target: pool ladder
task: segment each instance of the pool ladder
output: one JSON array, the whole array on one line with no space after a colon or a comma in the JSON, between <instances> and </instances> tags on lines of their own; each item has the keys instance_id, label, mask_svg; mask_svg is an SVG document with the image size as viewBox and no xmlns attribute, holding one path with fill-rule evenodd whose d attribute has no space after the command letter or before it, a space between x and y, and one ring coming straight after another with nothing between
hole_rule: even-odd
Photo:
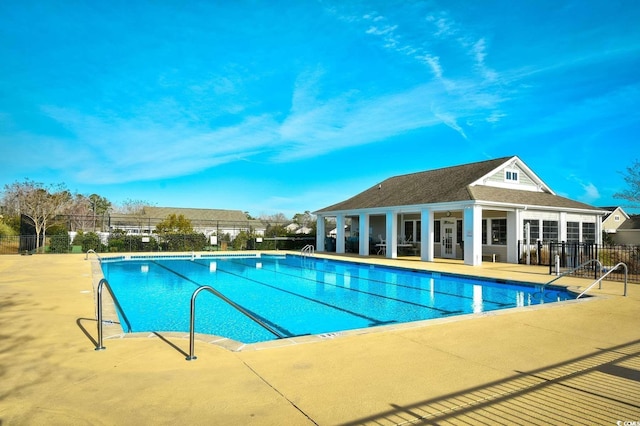
<instances>
[{"instance_id":1,"label":"pool ladder","mask_svg":"<svg viewBox=\"0 0 640 426\"><path fill-rule=\"evenodd\" d=\"M314 246L310 244L306 244L301 250L301 256L313 256L314 254Z\"/></svg>"},{"instance_id":2,"label":"pool ladder","mask_svg":"<svg viewBox=\"0 0 640 426\"><path fill-rule=\"evenodd\" d=\"M597 284L599 284L599 289L603 288L602 287L602 280L607 276L616 270L621 266L623 266L625 275L624 282L624 289L623 296L627 296L628 269L626 263L620 262L608 270L602 275L598 278L576 297L576 300L580 298ZM558 280L563 277L576 271L591 263L597 263L600 268L599 271L604 271L605 269L601 262L596 259L592 259L568 271L562 273L555 278L548 282L543 285L543 288L548 285Z\"/></svg>"}]
</instances>

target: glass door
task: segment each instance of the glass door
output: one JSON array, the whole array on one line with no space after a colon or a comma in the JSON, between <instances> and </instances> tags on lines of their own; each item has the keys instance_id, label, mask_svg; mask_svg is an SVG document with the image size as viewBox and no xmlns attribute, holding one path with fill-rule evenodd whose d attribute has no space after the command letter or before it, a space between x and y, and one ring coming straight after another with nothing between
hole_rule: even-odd
<instances>
[{"instance_id":1,"label":"glass door","mask_svg":"<svg viewBox=\"0 0 640 426\"><path fill-rule=\"evenodd\" d=\"M441 257L448 258L455 258L455 248L454 244L455 240L455 231L454 224L446 220L443 226L442 249Z\"/></svg>"}]
</instances>

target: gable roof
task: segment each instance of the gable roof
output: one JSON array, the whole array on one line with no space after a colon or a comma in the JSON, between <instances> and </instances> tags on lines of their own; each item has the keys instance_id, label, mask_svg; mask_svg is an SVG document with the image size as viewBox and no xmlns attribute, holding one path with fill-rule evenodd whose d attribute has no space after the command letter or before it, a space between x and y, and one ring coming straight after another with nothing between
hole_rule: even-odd
<instances>
[{"instance_id":1,"label":"gable roof","mask_svg":"<svg viewBox=\"0 0 640 426\"><path fill-rule=\"evenodd\" d=\"M610 217L613 213L617 211L623 215L625 219L629 219L631 217L619 206L609 206L607 207L600 207L601 210L605 210L607 212L603 217L603 221Z\"/></svg>"},{"instance_id":2,"label":"gable roof","mask_svg":"<svg viewBox=\"0 0 640 426\"><path fill-rule=\"evenodd\" d=\"M538 192L497 187L477 184L484 178L509 162L520 161L517 157L511 156L450 167L391 177L346 200L319 210L315 213L385 207L469 201L489 201L525 205L535 205L568 208L597 210L592 206L555 195L546 185L541 185Z\"/></svg>"}]
</instances>

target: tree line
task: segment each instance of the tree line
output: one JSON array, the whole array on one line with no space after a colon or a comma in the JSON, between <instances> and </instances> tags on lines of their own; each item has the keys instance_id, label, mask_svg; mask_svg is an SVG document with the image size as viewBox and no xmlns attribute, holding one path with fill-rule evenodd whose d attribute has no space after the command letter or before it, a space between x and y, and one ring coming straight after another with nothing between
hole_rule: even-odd
<instances>
[{"instance_id":1,"label":"tree line","mask_svg":"<svg viewBox=\"0 0 640 426\"><path fill-rule=\"evenodd\" d=\"M64 184L45 184L28 179L24 181L5 185L0 202L0 237L21 234L21 221L27 222L33 229L36 235L36 252L40 249L50 229L55 226L67 228L66 231L104 228L105 218L112 213L132 215L141 214L144 207L153 204L142 200L126 200L120 205L112 203L108 199L97 194L85 195L71 192ZM156 226L155 232L165 235L178 234L193 234L193 227L190 221L182 215L172 214ZM289 222L315 229L315 218L309 211L294 215L292 219L287 219L285 215L280 213L272 216L264 216L259 219L282 223ZM246 211L247 220L254 219ZM61 217L65 218L63 223L59 222Z\"/></svg>"}]
</instances>

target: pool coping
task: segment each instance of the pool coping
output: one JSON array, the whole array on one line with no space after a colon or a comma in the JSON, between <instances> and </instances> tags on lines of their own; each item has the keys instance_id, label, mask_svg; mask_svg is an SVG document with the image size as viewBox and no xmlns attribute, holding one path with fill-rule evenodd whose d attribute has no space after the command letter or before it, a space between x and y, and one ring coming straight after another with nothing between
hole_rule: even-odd
<instances>
[{"instance_id":1,"label":"pool coping","mask_svg":"<svg viewBox=\"0 0 640 426\"><path fill-rule=\"evenodd\" d=\"M504 315L563 306L567 304L582 303L597 299L608 298L607 294L601 295L590 294L589 297L578 299L502 309L437 318L331 332L298 336L253 343L245 343L222 336L202 333L194 333L195 340L220 347L233 352L258 351L319 342L353 336L408 330L499 315ZM209 252L194 252L169 254L137 253L95 257L91 260L94 297L97 307L97 288L100 281L104 277L100 264L104 259L132 260L155 259L212 259L222 257L235 257L254 258L262 255L273 256L300 256L299 252L283 251L258 251L254 252L233 252L221 254L213 254ZM158 338L175 338L190 339L190 332L162 331L125 332L118 318L114 302L109 292L103 292L103 309L103 339ZM434 273L441 273L458 277L472 277L503 284L542 285L538 283L514 279L504 279L468 274L441 271L420 267L412 270ZM352 263L376 265L400 269L410 269L406 267L395 265L381 264L378 259L362 258L363 262L353 257L338 257L330 254L318 253L312 257ZM554 283L551 287L562 288L574 294L580 294L580 287L576 285L563 285Z\"/></svg>"}]
</instances>

